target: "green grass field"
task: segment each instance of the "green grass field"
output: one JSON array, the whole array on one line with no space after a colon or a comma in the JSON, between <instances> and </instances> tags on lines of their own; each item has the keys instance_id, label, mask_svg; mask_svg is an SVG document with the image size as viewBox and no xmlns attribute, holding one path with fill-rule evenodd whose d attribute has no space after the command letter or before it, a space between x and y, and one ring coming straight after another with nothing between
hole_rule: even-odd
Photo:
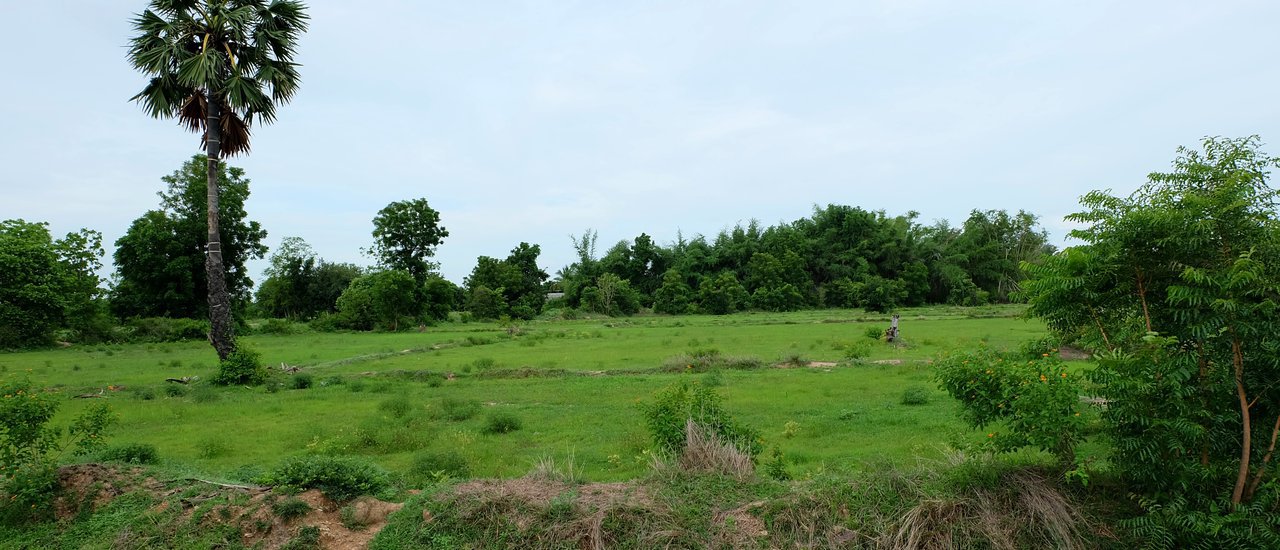
<instances>
[{"instance_id":1,"label":"green grass field","mask_svg":"<svg viewBox=\"0 0 1280 550\"><path fill-rule=\"evenodd\" d=\"M151 443L166 464L229 479L242 479L273 466L285 456L310 452L361 455L396 472L407 473L415 453L454 450L465 456L475 477L514 477L526 473L541 457L573 462L587 480L600 481L631 479L647 472L649 443L638 405L659 390L685 377L717 383L729 412L761 432L767 448L780 447L797 474L853 470L870 460L906 461L937 457L950 438L976 438L958 419L956 404L934 387L927 359L941 352L978 346L1011 347L1046 334L1040 322L1021 319L1018 306L977 308L928 308L902 311L903 346L895 347L867 337L888 325L888 317L843 309L775 314L533 321L514 330L488 323L446 324L419 332L384 334L315 333L248 336L241 341L260 352L267 366L297 365L314 380L310 389L291 389L291 377L281 374L282 389L218 387L198 382L170 395L164 379L193 375L208 380L215 371L215 355L205 342L78 347L0 355L0 377L27 377L65 397L56 422L61 424L97 399L72 399L74 395L103 393L122 420L109 435L109 443ZM708 372L679 367L680 356L713 350L726 357L756 357L765 368ZM495 436L483 433L487 417L494 412L514 413L523 425L519 431ZM908 406L899 401L910 386L926 386L931 397L927 404ZM816 367L775 368L779 363L830 362ZM850 362L846 349L861 348L867 356Z\"/></svg>"}]
</instances>

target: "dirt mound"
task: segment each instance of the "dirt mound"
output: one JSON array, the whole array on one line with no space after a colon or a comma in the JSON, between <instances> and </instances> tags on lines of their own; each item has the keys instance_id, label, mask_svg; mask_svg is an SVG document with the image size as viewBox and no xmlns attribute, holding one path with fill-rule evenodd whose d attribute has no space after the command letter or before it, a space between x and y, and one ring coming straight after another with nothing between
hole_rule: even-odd
<instances>
[{"instance_id":1,"label":"dirt mound","mask_svg":"<svg viewBox=\"0 0 1280 550\"><path fill-rule=\"evenodd\" d=\"M58 470L59 485L62 490L55 506L58 519L69 520L86 509L97 510L122 495L140 492L150 495L158 502L151 510L161 513L179 506L182 512L176 516L183 522L191 520L198 508L209 507L217 512L200 515L202 524L232 525L239 529L245 546L273 549L283 546L304 527L315 527L319 532L320 547L327 549L364 549L385 525L388 516L401 508L404 504L384 502L370 497L362 497L343 506L326 497L317 490L309 490L293 497L306 503L310 509L306 514L290 519L281 518L273 510L273 505L286 497L272 492L269 487L231 485L191 479L162 482L146 475L144 469L95 464L65 466ZM351 509L346 513L353 530L343 523L343 507Z\"/></svg>"}]
</instances>

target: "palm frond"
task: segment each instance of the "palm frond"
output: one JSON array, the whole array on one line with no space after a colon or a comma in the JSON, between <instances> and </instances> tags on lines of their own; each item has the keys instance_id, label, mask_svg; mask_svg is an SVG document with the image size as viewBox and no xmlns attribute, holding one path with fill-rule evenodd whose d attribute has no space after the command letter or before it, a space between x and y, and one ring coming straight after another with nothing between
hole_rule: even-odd
<instances>
[{"instance_id":1,"label":"palm frond","mask_svg":"<svg viewBox=\"0 0 1280 550\"><path fill-rule=\"evenodd\" d=\"M131 21L137 35L130 41L128 57L134 68L153 78L143 91L133 97L152 117L176 117L183 127L199 133L206 130L209 101L215 101L223 109L220 124L221 152L229 156L249 151L250 128L256 118L268 123L274 122L276 105L290 101L300 85L298 65L292 61L298 39L308 26L305 5L296 0L151 0L147 8Z\"/></svg>"}]
</instances>

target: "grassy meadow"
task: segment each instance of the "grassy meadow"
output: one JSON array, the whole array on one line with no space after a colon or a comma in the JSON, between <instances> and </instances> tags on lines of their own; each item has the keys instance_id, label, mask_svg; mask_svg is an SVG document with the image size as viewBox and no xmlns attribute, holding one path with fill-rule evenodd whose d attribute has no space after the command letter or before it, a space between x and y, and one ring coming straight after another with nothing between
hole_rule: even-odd
<instances>
[{"instance_id":1,"label":"grassy meadow","mask_svg":"<svg viewBox=\"0 0 1280 550\"><path fill-rule=\"evenodd\" d=\"M503 326L493 323L446 323L414 333L311 333L245 336L241 341L262 354L264 363L277 369L282 364L301 367L301 374L279 374L269 387L217 387L203 382L214 374L216 358L206 342L90 346L0 355L0 377L26 377L65 396L55 424L62 424L97 399L76 399L72 396L102 393L121 420L109 434L110 444L145 443L155 445L164 465L225 479L247 479L293 454L316 453L363 456L395 472L408 474L421 454L454 450L465 458L473 477L515 477L525 474L542 458L573 464L584 480L601 481L632 479L648 472L650 444L638 406L659 390L684 378L717 385L729 413L761 432L766 450L780 448L796 475L857 470L870 460L908 461L939 457L948 440L981 438L958 420L957 405L935 386L927 359L943 352L980 346L1011 347L1046 334L1042 323L1022 318L1017 305L976 308L924 308L901 311L902 346L894 346L870 337L888 326L888 316L847 310L676 317L652 316L612 319L546 320ZM516 416L522 428L509 433L486 434L488 418L499 412ZM930 398L924 405L902 404L904 391L922 387ZM704 368L699 357L717 357L748 368ZM166 383L165 378L200 377L191 385Z\"/></svg>"}]
</instances>

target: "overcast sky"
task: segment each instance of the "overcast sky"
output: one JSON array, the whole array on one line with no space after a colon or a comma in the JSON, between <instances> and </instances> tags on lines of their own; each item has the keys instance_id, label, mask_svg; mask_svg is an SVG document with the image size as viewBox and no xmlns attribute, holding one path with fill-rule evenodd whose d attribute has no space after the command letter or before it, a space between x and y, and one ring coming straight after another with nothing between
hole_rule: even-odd
<instances>
[{"instance_id":1,"label":"overcast sky","mask_svg":"<svg viewBox=\"0 0 1280 550\"><path fill-rule=\"evenodd\" d=\"M437 253L445 276L461 284L480 254L502 258L520 241L542 245L541 265L553 273L573 259L569 235L596 228L602 253L613 243L646 232L662 244L757 219L766 226L809 216L814 205L835 203L958 223L973 209L1024 209L1036 214L1059 244L1079 196L1095 188L1130 193L1151 171L1168 169L1178 145L1195 145L1205 135L1261 135L1270 153L1280 155L1279 3L1271 1L1049 2L838 1L826 2L473 2L316 0L308 3L312 27L300 42L301 90L272 126L255 127L252 154L232 160L251 178L250 218L262 222L272 249L286 236L304 237L324 259L369 264L358 250L371 244L372 216L391 201L425 197L451 233ZM125 60L131 17L147 4L140 0L0 0L0 48L5 70L0 92L0 217L47 222L57 235L83 227L100 230L111 245L143 211L157 207L161 180L199 150L199 138L168 120L152 120L130 99L146 82Z\"/></svg>"}]
</instances>

